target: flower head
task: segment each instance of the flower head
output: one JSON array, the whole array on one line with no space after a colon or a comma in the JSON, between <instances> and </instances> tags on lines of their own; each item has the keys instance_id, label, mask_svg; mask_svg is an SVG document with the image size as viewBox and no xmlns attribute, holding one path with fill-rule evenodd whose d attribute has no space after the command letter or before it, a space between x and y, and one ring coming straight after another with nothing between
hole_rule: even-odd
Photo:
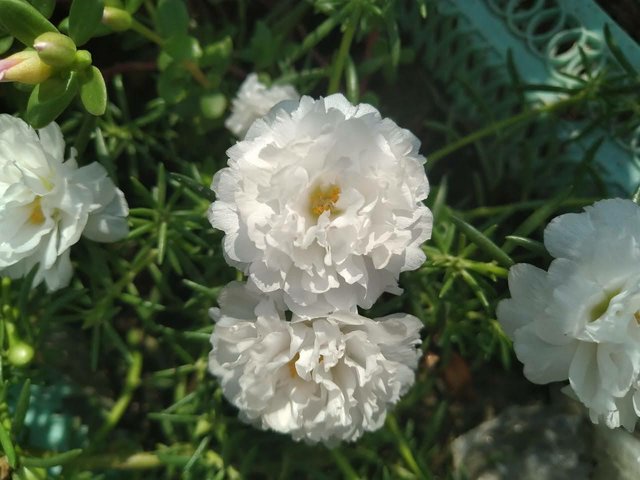
<instances>
[{"instance_id":1,"label":"flower head","mask_svg":"<svg viewBox=\"0 0 640 480\"><path fill-rule=\"evenodd\" d=\"M208 214L213 226L225 232L224 251L227 261L249 275L249 280L262 292L280 296L290 310L300 315L320 316L336 310L355 310L356 304L368 309L384 291L399 293L398 280L400 272L418 268L425 258L420 245L431 235L432 215L422 202L428 195L429 187L417 138L388 119L383 119L374 107L364 104L353 106L340 94L317 100L305 96L298 102L281 102L265 117L255 122L243 140L228 150L229 167L217 172L211 185L217 197Z\"/></svg>"},{"instance_id":2,"label":"flower head","mask_svg":"<svg viewBox=\"0 0 640 480\"><path fill-rule=\"evenodd\" d=\"M268 87L259 81L258 77L254 72L245 79L232 103L232 115L226 120L225 125L229 130L239 138L243 138L249 128L255 120L267 114L272 107L283 100L297 100L299 95L295 88L289 85L275 85Z\"/></svg>"},{"instance_id":3,"label":"flower head","mask_svg":"<svg viewBox=\"0 0 640 480\"><path fill-rule=\"evenodd\" d=\"M73 156L64 162L64 141L59 127L55 122L37 132L20 119L4 114L0 116L0 273L14 278L24 276L38 263L34 286L44 280L51 291L66 286L70 280L72 271L69 255L70 247L77 242L82 234L95 241L108 242L123 238L129 232L126 220L128 209L122 192L116 188L101 165L95 162L79 169Z\"/></svg>"},{"instance_id":4,"label":"flower head","mask_svg":"<svg viewBox=\"0 0 640 480\"><path fill-rule=\"evenodd\" d=\"M25 50L14 54L4 59L0 60L0 82L16 82L35 85L43 82L49 78L53 72L52 68L41 60L37 52L32 50Z\"/></svg>"},{"instance_id":5,"label":"flower head","mask_svg":"<svg viewBox=\"0 0 640 480\"><path fill-rule=\"evenodd\" d=\"M340 312L312 319L301 319L294 314L290 322L285 320L282 312L272 302L247 293L242 285L232 282L220 296L221 310L213 309L212 315L217 321L211 340L213 349L209 357L209 370L219 378L224 394L231 403L238 407L243 420L263 428L291 434L294 439L332 444L342 440L354 441L364 433L382 427L388 407L396 403L414 382L414 373L420 352L415 348L419 343L420 320L410 315L393 315L373 320L348 312Z\"/></svg>"},{"instance_id":6,"label":"flower head","mask_svg":"<svg viewBox=\"0 0 640 480\"><path fill-rule=\"evenodd\" d=\"M499 303L497 315L506 332L513 340L517 356L524 364L524 376L536 383L569 380L570 391L587 407L594 422L603 422L611 428L622 425L632 431L640 414L640 207L628 200L613 199L598 202L579 214L568 214L555 218L545 229L545 246L555 258L546 272L527 264L515 265L509 273L509 286L512 297Z\"/></svg>"}]
</instances>

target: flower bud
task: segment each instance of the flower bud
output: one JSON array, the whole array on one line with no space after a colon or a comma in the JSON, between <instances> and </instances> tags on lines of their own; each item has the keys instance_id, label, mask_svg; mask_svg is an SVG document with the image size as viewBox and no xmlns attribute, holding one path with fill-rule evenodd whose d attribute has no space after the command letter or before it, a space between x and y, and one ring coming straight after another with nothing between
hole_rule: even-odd
<instances>
[{"instance_id":1,"label":"flower bud","mask_svg":"<svg viewBox=\"0 0 640 480\"><path fill-rule=\"evenodd\" d=\"M46 32L35 38L33 46L42 61L51 66L58 67L65 67L71 65L75 59L76 46L72 39L65 35L54 32Z\"/></svg>"},{"instance_id":2,"label":"flower bud","mask_svg":"<svg viewBox=\"0 0 640 480\"><path fill-rule=\"evenodd\" d=\"M132 22L132 18L130 14L126 11L118 8L108 6L103 9L102 23L110 28L115 31L123 31L128 30L131 26Z\"/></svg>"},{"instance_id":3,"label":"flower bud","mask_svg":"<svg viewBox=\"0 0 640 480\"><path fill-rule=\"evenodd\" d=\"M52 72L51 67L43 62L36 51L30 50L26 50L14 54L4 59L0 60L0 82L16 82L35 85L43 82L51 76Z\"/></svg>"},{"instance_id":4,"label":"flower bud","mask_svg":"<svg viewBox=\"0 0 640 480\"><path fill-rule=\"evenodd\" d=\"M77 50L75 57L75 63L74 65L76 69L81 70L90 66L92 62L92 57L89 51L85 50Z\"/></svg>"},{"instance_id":5,"label":"flower bud","mask_svg":"<svg viewBox=\"0 0 640 480\"><path fill-rule=\"evenodd\" d=\"M11 346L8 351L8 359L11 364L15 366L20 367L28 365L32 360L34 356L34 350L32 346L28 344L21 341L18 341Z\"/></svg>"}]
</instances>

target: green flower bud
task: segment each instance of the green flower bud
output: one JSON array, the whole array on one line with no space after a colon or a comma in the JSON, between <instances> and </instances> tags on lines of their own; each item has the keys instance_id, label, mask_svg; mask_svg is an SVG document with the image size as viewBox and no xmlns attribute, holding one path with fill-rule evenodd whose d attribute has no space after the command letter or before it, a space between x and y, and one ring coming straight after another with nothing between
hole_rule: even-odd
<instances>
[{"instance_id":1,"label":"green flower bud","mask_svg":"<svg viewBox=\"0 0 640 480\"><path fill-rule=\"evenodd\" d=\"M117 32L127 30L131 27L132 21L131 15L127 11L117 8L108 6L103 9L102 23Z\"/></svg>"},{"instance_id":2,"label":"green flower bud","mask_svg":"<svg viewBox=\"0 0 640 480\"><path fill-rule=\"evenodd\" d=\"M58 67L65 67L70 65L74 62L76 53L76 45L70 37L59 33L51 32L46 32L35 38L33 46L42 61L51 66Z\"/></svg>"},{"instance_id":3,"label":"green flower bud","mask_svg":"<svg viewBox=\"0 0 640 480\"><path fill-rule=\"evenodd\" d=\"M75 57L75 62L74 67L78 70L82 70L90 66L92 62L92 57L89 51L85 50L77 50Z\"/></svg>"},{"instance_id":4,"label":"green flower bud","mask_svg":"<svg viewBox=\"0 0 640 480\"><path fill-rule=\"evenodd\" d=\"M11 364L15 366L20 367L28 365L32 360L34 356L34 351L32 346L26 343L21 341L17 341L9 348L8 355L8 359Z\"/></svg>"}]
</instances>

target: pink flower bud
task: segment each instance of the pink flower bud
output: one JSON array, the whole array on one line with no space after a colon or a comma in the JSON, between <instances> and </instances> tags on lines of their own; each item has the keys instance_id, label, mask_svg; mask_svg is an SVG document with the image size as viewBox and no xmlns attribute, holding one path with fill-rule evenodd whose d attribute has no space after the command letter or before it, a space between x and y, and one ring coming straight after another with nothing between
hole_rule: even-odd
<instances>
[{"instance_id":1,"label":"pink flower bud","mask_svg":"<svg viewBox=\"0 0 640 480\"><path fill-rule=\"evenodd\" d=\"M0 60L0 82L16 82L35 85L43 82L51 76L52 69L40 59L37 52L32 50L26 50L14 54L4 59Z\"/></svg>"}]
</instances>

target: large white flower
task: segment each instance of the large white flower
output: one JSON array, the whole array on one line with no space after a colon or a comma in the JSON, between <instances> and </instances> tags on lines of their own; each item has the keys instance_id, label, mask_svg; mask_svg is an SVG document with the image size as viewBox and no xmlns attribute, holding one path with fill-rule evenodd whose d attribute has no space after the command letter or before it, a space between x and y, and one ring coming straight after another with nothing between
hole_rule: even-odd
<instances>
[{"instance_id":1,"label":"large white flower","mask_svg":"<svg viewBox=\"0 0 640 480\"><path fill-rule=\"evenodd\" d=\"M613 199L598 202L579 214L567 214L555 218L545 229L545 246L555 258L546 272L528 264L515 265L509 272L509 286L512 297L499 303L497 311L498 318L508 335L513 338L516 354L524 364L524 375L535 384L569 380L570 390L588 409L593 422L604 422L610 429L621 425L633 431L640 412L640 207L628 200Z\"/></svg>"},{"instance_id":2,"label":"large white flower","mask_svg":"<svg viewBox=\"0 0 640 480\"><path fill-rule=\"evenodd\" d=\"M400 293L397 283L400 272L418 268L426 258L420 245L431 236L432 214L422 203L428 194L429 187L424 168L425 158L418 153L420 143L415 136L388 119L383 119L375 108L364 103L354 107L340 94L317 100L305 96L298 102L281 102L266 116L253 124L245 139L228 150L228 166L215 174L212 185L217 197L208 214L213 226L224 231L224 254L229 263L244 271L260 291L281 295L288 308L300 315L317 316L336 310L355 310L356 304L368 309L384 291Z\"/></svg>"},{"instance_id":3,"label":"large white flower","mask_svg":"<svg viewBox=\"0 0 640 480\"><path fill-rule=\"evenodd\" d=\"M335 313L325 317L303 319L294 315L288 322L272 302L247 293L242 285L232 282L219 298L222 310L212 309L212 315L217 321L211 340L213 349L209 357L209 370L218 377L226 398L240 410L240 418L261 428L291 434L294 439L331 444L341 440L354 441L366 431L372 431L382 427L388 407L397 402L414 382L414 373L420 352L415 348L419 343L420 320L410 315L393 315L373 320L348 312Z\"/></svg>"},{"instance_id":4,"label":"large white flower","mask_svg":"<svg viewBox=\"0 0 640 480\"><path fill-rule=\"evenodd\" d=\"M257 74L253 73L246 77L232 103L232 113L225 122L225 126L234 134L239 138L243 138L251 125L255 120L262 117L267 114L272 107L283 100L298 100L300 96L294 87L290 85L275 85L268 87L259 81Z\"/></svg>"},{"instance_id":5,"label":"large white flower","mask_svg":"<svg viewBox=\"0 0 640 480\"><path fill-rule=\"evenodd\" d=\"M24 276L37 264L39 265L34 279L35 286L44 280L50 291L66 286L70 281L72 270L69 255L70 247L77 242L82 234L91 240L109 242L123 238L129 232L126 220L128 209L122 193L108 177L104 168L96 162L79 169L73 155L64 162L64 142L59 126L54 123L36 132L22 120L5 114L0 116L0 274L16 278Z\"/></svg>"}]
</instances>

